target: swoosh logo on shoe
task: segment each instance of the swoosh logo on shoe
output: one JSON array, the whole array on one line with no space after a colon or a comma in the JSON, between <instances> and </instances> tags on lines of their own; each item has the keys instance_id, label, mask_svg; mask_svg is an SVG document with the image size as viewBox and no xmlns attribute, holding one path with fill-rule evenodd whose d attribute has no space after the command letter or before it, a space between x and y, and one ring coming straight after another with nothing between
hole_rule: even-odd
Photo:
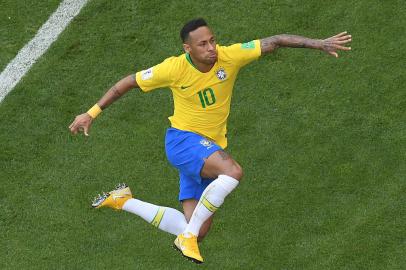
<instances>
[{"instance_id":1,"label":"swoosh logo on shoe","mask_svg":"<svg viewBox=\"0 0 406 270\"><path fill-rule=\"evenodd\" d=\"M124 198L124 196L120 195L112 195L112 198L115 200L119 198Z\"/></svg>"},{"instance_id":2,"label":"swoosh logo on shoe","mask_svg":"<svg viewBox=\"0 0 406 270\"><path fill-rule=\"evenodd\" d=\"M190 87L191 85L187 86L181 86L181 89L184 90Z\"/></svg>"}]
</instances>

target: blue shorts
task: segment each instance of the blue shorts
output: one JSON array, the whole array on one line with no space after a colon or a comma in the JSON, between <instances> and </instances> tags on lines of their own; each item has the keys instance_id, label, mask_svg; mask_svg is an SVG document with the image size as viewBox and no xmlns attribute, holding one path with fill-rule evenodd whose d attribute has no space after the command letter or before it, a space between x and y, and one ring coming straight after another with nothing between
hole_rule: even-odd
<instances>
[{"instance_id":1,"label":"blue shorts","mask_svg":"<svg viewBox=\"0 0 406 270\"><path fill-rule=\"evenodd\" d=\"M194 199L199 200L204 190L214 179L202 179L200 175L202 169L206 158L207 158L213 153L222 149L220 146L198 134L192 132L180 130L175 128L168 128L165 139L165 147L167 158L172 165L178 169L180 177L180 185L179 200Z\"/></svg>"}]
</instances>

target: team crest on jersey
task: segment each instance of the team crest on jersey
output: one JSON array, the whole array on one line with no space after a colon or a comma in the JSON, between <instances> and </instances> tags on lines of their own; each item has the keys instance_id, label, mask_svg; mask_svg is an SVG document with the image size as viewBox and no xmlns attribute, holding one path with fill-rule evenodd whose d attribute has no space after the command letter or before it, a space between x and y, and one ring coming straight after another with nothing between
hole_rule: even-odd
<instances>
[{"instance_id":1,"label":"team crest on jersey","mask_svg":"<svg viewBox=\"0 0 406 270\"><path fill-rule=\"evenodd\" d=\"M222 67L221 67L216 71L216 75L218 79L222 80L222 81L226 79L227 75L224 68Z\"/></svg>"},{"instance_id":2,"label":"team crest on jersey","mask_svg":"<svg viewBox=\"0 0 406 270\"><path fill-rule=\"evenodd\" d=\"M213 146L212 142L206 139L202 139L200 142L200 144L201 144L208 149L209 149Z\"/></svg>"}]
</instances>

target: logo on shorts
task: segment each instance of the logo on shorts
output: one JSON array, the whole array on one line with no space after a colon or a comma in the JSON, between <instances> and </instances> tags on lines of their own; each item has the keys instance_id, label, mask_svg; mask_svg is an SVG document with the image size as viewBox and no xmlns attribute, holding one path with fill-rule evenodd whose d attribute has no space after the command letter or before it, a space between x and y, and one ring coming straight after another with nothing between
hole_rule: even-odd
<instances>
[{"instance_id":1,"label":"logo on shorts","mask_svg":"<svg viewBox=\"0 0 406 270\"><path fill-rule=\"evenodd\" d=\"M200 142L200 144L207 148L208 149L210 149L213 145L214 144L210 141L206 139L202 139Z\"/></svg>"},{"instance_id":2,"label":"logo on shorts","mask_svg":"<svg viewBox=\"0 0 406 270\"><path fill-rule=\"evenodd\" d=\"M224 68L222 67L221 67L216 71L216 75L218 79L222 80L222 81L226 79L227 75Z\"/></svg>"}]
</instances>

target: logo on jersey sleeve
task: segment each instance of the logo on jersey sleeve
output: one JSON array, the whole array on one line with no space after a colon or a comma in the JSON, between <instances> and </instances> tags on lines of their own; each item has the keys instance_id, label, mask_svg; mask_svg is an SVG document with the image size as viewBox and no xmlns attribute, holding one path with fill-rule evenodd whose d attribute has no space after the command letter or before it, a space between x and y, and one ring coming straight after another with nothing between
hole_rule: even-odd
<instances>
[{"instance_id":1,"label":"logo on jersey sleeve","mask_svg":"<svg viewBox=\"0 0 406 270\"><path fill-rule=\"evenodd\" d=\"M245 43L241 44L241 48L244 49L254 49L255 47L255 42L253 41L252 41Z\"/></svg>"},{"instance_id":2,"label":"logo on jersey sleeve","mask_svg":"<svg viewBox=\"0 0 406 270\"><path fill-rule=\"evenodd\" d=\"M217 77L217 78L223 81L224 80L227 78L227 73L226 73L224 68L222 67L221 67L215 72Z\"/></svg>"},{"instance_id":3,"label":"logo on jersey sleeve","mask_svg":"<svg viewBox=\"0 0 406 270\"><path fill-rule=\"evenodd\" d=\"M141 71L141 79L143 80L147 80L152 78L153 76L153 68L149 68L149 69Z\"/></svg>"}]
</instances>

